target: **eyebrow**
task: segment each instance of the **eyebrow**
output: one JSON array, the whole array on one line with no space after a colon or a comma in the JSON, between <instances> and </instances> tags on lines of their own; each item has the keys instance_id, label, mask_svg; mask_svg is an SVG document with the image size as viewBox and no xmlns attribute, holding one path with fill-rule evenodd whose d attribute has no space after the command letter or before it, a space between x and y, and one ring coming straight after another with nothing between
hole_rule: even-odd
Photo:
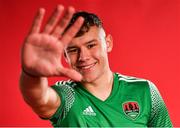
<instances>
[{"instance_id":1,"label":"eyebrow","mask_svg":"<svg viewBox=\"0 0 180 128\"><path fill-rule=\"evenodd\" d=\"M97 39L93 39L89 41L84 44L86 45L92 42L97 41ZM75 46L69 46L65 49L70 50L68 49L78 48Z\"/></svg>"}]
</instances>

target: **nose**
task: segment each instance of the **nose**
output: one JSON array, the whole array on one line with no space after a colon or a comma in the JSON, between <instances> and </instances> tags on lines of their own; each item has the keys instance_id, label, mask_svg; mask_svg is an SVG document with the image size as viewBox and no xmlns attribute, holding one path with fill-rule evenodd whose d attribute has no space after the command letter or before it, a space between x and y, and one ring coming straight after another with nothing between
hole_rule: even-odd
<instances>
[{"instance_id":1,"label":"nose","mask_svg":"<svg viewBox=\"0 0 180 128\"><path fill-rule=\"evenodd\" d=\"M88 50L86 48L82 48L84 49L81 49L79 55L79 59L77 59L81 62L88 60L90 58L90 54Z\"/></svg>"}]
</instances>

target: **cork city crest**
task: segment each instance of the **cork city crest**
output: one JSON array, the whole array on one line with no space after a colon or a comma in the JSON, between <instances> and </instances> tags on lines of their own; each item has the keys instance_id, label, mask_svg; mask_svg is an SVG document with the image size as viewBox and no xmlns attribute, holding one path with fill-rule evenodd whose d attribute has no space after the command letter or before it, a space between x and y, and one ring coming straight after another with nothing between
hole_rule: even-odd
<instances>
[{"instance_id":1,"label":"cork city crest","mask_svg":"<svg viewBox=\"0 0 180 128\"><path fill-rule=\"evenodd\" d=\"M128 102L124 102L122 106L123 108L123 110L126 116L129 117L129 118L134 120L139 116L140 110L138 103L139 102L133 101L126 101Z\"/></svg>"}]
</instances>

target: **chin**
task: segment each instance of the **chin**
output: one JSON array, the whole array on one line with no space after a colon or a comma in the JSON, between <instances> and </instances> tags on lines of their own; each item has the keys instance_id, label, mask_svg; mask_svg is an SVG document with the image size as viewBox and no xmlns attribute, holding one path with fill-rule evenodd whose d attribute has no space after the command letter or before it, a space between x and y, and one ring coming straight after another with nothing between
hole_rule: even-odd
<instances>
[{"instance_id":1,"label":"chin","mask_svg":"<svg viewBox=\"0 0 180 128\"><path fill-rule=\"evenodd\" d=\"M95 81L98 77L95 73L94 75L92 74L86 74L88 75L83 75L82 83L83 82L91 83Z\"/></svg>"},{"instance_id":2,"label":"chin","mask_svg":"<svg viewBox=\"0 0 180 128\"><path fill-rule=\"evenodd\" d=\"M91 79L87 78L89 79L83 78L82 81L84 83L91 83L95 80L93 79Z\"/></svg>"}]
</instances>

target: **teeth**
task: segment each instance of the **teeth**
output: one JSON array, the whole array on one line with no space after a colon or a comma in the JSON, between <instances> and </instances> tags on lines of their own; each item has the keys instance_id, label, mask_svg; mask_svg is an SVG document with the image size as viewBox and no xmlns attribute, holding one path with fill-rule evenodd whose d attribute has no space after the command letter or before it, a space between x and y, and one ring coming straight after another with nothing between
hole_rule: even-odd
<instances>
[{"instance_id":1,"label":"teeth","mask_svg":"<svg viewBox=\"0 0 180 128\"><path fill-rule=\"evenodd\" d=\"M87 69L91 67L93 65L82 67L82 69Z\"/></svg>"},{"instance_id":2,"label":"teeth","mask_svg":"<svg viewBox=\"0 0 180 128\"><path fill-rule=\"evenodd\" d=\"M94 66L96 64L91 64L91 65L79 67L82 69L88 69Z\"/></svg>"}]
</instances>

